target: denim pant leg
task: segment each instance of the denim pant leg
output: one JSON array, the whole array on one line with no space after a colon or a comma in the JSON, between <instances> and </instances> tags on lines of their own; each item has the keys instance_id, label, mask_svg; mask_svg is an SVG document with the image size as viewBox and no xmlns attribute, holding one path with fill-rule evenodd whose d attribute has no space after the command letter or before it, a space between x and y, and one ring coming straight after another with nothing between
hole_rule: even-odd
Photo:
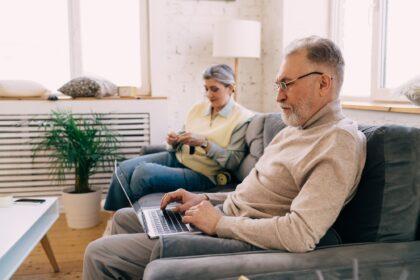
<instances>
[{"instance_id":1,"label":"denim pant leg","mask_svg":"<svg viewBox=\"0 0 420 280\"><path fill-rule=\"evenodd\" d=\"M169 152L162 152L158 153L145 155L130 159L124 161L120 163L119 168L122 169L127 181L130 182L134 169L140 164L144 162L152 162L164 165L168 163L170 157ZM110 184L107 197L105 202L104 209L114 211L126 207L130 207L129 203L124 194L114 174L113 175Z\"/></svg>"},{"instance_id":2,"label":"denim pant leg","mask_svg":"<svg viewBox=\"0 0 420 280\"><path fill-rule=\"evenodd\" d=\"M214 187L214 183L209 178L182 165L176 158L175 153L169 153L169 161L164 165L156 163L147 162L143 162L136 167L132 175L129 188L134 200L138 200L143 196L151 193L162 192L169 192L181 188L183 188L189 191L203 191L209 188Z\"/></svg>"},{"instance_id":3,"label":"denim pant leg","mask_svg":"<svg viewBox=\"0 0 420 280\"><path fill-rule=\"evenodd\" d=\"M182 187L188 190L202 190L215 186L206 176L195 172L187 168L177 161L174 152L161 152L153 154L146 155L127 160L121 163L119 167L129 183L128 194L133 201L137 200L142 196L154 192L165 192L175 190ZM119 184L114 175L113 175L104 207L104 209L114 211L126 207L130 206Z\"/></svg>"}]
</instances>

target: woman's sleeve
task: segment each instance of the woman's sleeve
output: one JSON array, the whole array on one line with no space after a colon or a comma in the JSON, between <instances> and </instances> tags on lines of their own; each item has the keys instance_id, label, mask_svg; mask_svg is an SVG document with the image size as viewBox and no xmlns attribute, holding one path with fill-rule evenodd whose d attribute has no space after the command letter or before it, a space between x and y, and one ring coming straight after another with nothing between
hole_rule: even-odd
<instances>
[{"instance_id":1,"label":"woman's sleeve","mask_svg":"<svg viewBox=\"0 0 420 280\"><path fill-rule=\"evenodd\" d=\"M221 167L229 170L233 170L237 168L241 162L245 155L247 150L245 138L245 134L250 121L250 118L248 120L236 126L232 134L230 142L226 149L220 146L213 142L211 143L207 156L216 161Z\"/></svg>"}]
</instances>

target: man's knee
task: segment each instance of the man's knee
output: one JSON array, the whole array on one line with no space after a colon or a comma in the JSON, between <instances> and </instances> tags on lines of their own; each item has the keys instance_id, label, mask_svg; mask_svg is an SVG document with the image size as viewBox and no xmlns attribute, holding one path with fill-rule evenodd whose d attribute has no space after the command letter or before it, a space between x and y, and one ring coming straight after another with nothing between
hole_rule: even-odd
<instances>
[{"instance_id":1,"label":"man's knee","mask_svg":"<svg viewBox=\"0 0 420 280\"><path fill-rule=\"evenodd\" d=\"M149 192L152 184L151 180L158 174L156 174L156 170L155 168L156 164L152 163L142 163L137 166L133 172L130 184L130 187L133 194L140 197Z\"/></svg>"},{"instance_id":2,"label":"man's knee","mask_svg":"<svg viewBox=\"0 0 420 280\"><path fill-rule=\"evenodd\" d=\"M162 254L163 247L162 238L159 238L159 239L153 247L151 253L149 262L153 261L153 260L161 258Z\"/></svg>"},{"instance_id":3,"label":"man's knee","mask_svg":"<svg viewBox=\"0 0 420 280\"><path fill-rule=\"evenodd\" d=\"M103 243L105 238L101 238L91 242L87 247L85 251L84 258L84 270L90 269L94 269L96 267L100 266L101 261L99 260L105 260L104 256L105 254L104 249L105 247Z\"/></svg>"},{"instance_id":4,"label":"man's knee","mask_svg":"<svg viewBox=\"0 0 420 280\"><path fill-rule=\"evenodd\" d=\"M132 209L133 208L122 208L115 212L113 216L112 221L111 234L114 235L112 234L127 233L125 232L119 232L121 228L125 228L126 227L126 223L132 219L131 216L135 214Z\"/></svg>"}]
</instances>

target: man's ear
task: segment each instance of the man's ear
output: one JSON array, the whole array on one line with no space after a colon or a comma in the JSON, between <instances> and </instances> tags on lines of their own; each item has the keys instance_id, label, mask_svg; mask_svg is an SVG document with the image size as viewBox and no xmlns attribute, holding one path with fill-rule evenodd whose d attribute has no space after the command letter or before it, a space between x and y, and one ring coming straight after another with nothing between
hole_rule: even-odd
<instances>
[{"instance_id":1,"label":"man's ear","mask_svg":"<svg viewBox=\"0 0 420 280\"><path fill-rule=\"evenodd\" d=\"M321 76L320 89L320 96L325 96L327 92L329 92L331 90L332 84L332 78L329 76L324 74L324 75Z\"/></svg>"}]
</instances>

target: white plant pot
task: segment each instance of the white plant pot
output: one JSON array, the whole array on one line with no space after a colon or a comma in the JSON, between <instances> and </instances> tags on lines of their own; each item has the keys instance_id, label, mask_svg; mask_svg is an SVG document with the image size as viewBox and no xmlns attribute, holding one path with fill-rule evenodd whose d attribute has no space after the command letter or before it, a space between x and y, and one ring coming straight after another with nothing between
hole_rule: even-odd
<instances>
[{"instance_id":1,"label":"white plant pot","mask_svg":"<svg viewBox=\"0 0 420 280\"><path fill-rule=\"evenodd\" d=\"M72 228L77 229L87 228L96 226L100 221L100 212L101 190L96 190L89 193L84 193L80 194L74 193L69 193L75 189L71 188L69 189L63 190L62 199L66 216L67 223L68 227Z\"/></svg>"}]
</instances>

